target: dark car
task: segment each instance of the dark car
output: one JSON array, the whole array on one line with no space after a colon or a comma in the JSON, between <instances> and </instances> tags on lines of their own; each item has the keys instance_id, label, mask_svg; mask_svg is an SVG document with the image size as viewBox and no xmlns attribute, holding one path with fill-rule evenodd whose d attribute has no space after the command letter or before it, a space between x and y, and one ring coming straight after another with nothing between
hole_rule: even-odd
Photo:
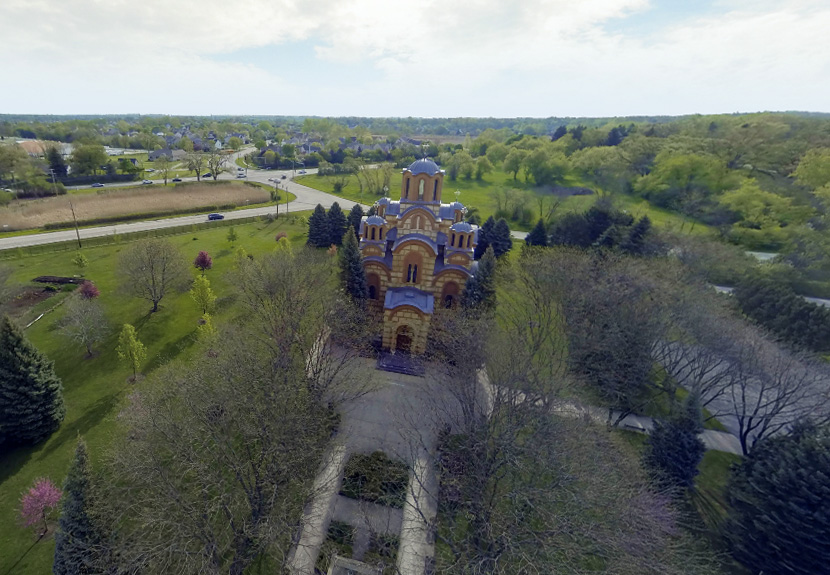
<instances>
[{"instance_id":1,"label":"dark car","mask_svg":"<svg viewBox=\"0 0 830 575\"><path fill-rule=\"evenodd\" d=\"M282 179L286 179L287 177L286 175L282 175L281 178Z\"/></svg>"},{"instance_id":2,"label":"dark car","mask_svg":"<svg viewBox=\"0 0 830 575\"><path fill-rule=\"evenodd\" d=\"M217 213L212 213L208 215L208 220L220 220L224 219L224 215Z\"/></svg>"},{"instance_id":3,"label":"dark car","mask_svg":"<svg viewBox=\"0 0 830 575\"><path fill-rule=\"evenodd\" d=\"M204 178L208 178L212 177L212 174L210 173L206 173L201 176Z\"/></svg>"},{"instance_id":4,"label":"dark car","mask_svg":"<svg viewBox=\"0 0 830 575\"><path fill-rule=\"evenodd\" d=\"M101 188L105 187L104 184L100 183L94 183L90 186L93 188Z\"/></svg>"},{"instance_id":5,"label":"dark car","mask_svg":"<svg viewBox=\"0 0 830 575\"><path fill-rule=\"evenodd\" d=\"M174 178L173 177L172 182L182 182L182 179L180 178Z\"/></svg>"}]
</instances>

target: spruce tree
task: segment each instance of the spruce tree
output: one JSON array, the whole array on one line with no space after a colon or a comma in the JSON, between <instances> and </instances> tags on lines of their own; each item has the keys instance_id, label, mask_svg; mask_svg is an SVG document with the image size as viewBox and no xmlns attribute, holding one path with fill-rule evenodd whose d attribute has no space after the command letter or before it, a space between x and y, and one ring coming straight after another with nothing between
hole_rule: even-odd
<instances>
[{"instance_id":1,"label":"spruce tree","mask_svg":"<svg viewBox=\"0 0 830 575\"><path fill-rule=\"evenodd\" d=\"M490 239L490 243L493 248L496 258L500 257L512 249L512 238L511 238L509 226L504 218L500 218L493 229L492 235Z\"/></svg>"},{"instance_id":2,"label":"spruce tree","mask_svg":"<svg viewBox=\"0 0 830 575\"><path fill-rule=\"evenodd\" d=\"M342 247L339 251L340 277L346 291L355 302L362 305L366 300L368 293L368 284L357 239L353 229L350 226L345 233Z\"/></svg>"},{"instance_id":3,"label":"spruce tree","mask_svg":"<svg viewBox=\"0 0 830 575\"><path fill-rule=\"evenodd\" d=\"M94 572L95 552L102 540L91 519L89 513L92 498L89 459L86 443L79 437L74 460L64 483L59 528L55 534L55 551L53 567L53 575L76 575Z\"/></svg>"},{"instance_id":4,"label":"spruce tree","mask_svg":"<svg viewBox=\"0 0 830 575\"><path fill-rule=\"evenodd\" d=\"M548 246L547 231L543 220L541 218L532 231L525 238L526 245L531 246L537 246L546 247Z\"/></svg>"},{"instance_id":5,"label":"spruce tree","mask_svg":"<svg viewBox=\"0 0 830 575\"><path fill-rule=\"evenodd\" d=\"M795 426L791 433L762 440L737 467L733 467L732 476L727 488L728 518L724 531L728 535L734 557L755 573L817 574L826 573L830 560L830 478L830 428L801 423Z\"/></svg>"},{"instance_id":6,"label":"spruce tree","mask_svg":"<svg viewBox=\"0 0 830 575\"><path fill-rule=\"evenodd\" d=\"M366 213L367 216L370 217L377 214L377 207L376 209L375 205L372 205Z\"/></svg>"},{"instance_id":7,"label":"spruce tree","mask_svg":"<svg viewBox=\"0 0 830 575\"><path fill-rule=\"evenodd\" d=\"M338 202L334 202L329 210L327 218L328 222L329 244L340 246L343 240L343 236L348 226L347 218L340 207Z\"/></svg>"},{"instance_id":8,"label":"spruce tree","mask_svg":"<svg viewBox=\"0 0 830 575\"><path fill-rule=\"evenodd\" d=\"M479 261L474 275L466 281L465 287L462 293L462 304L465 309L474 310L485 310L492 309L495 305L496 301L495 282L495 274L496 258L492 246L489 246Z\"/></svg>"},{"instance_id":9,"label":"spruce tree","mask_svg":"<svg viewBox=\"0 0 830 575\"><path fill-rule=\"evenodd\" d=\"M320 248L330 246L329 235L328 220L324 209L322 205L318 204L309 218L308 223L309 228L307 241L307 245Z\"/></svg>"},{"instance_id":10,"label":"spruce tree","mask_svg":"<svg viewBox=\"0 0 830 575\"><path fill-rule=\"evenodd\" d=\"M621 249L627 253L636 254L640 254L644 253L646 245L646 240L651 228L651 224L650 220L647 216L643 216L631 227L627 238L621 244Z\"/></svg>"},{"instance_id":11,"label":"spruce tree","mask_svg":"<svg viewBox=\"0 0 830 575\"><path fill-rule=\"evenodd\" d=\"M698 466L705 452L705 446L699 436L702 431L701 410L699 400L695 394L690 394L679 413L664 423L656 419L648 440L643 462L658 483L664 487L674 489L690 489L694 487L694 479L698 473Z\"/></svg>"},{"instance_id":12,"label":"spruce tree","mask_svg":"<svg viewBox=\"0 0 830 575\"><path fill-rule=\"evenodd\" d=\"M58 428L65 415L61 382L55 373L53 363L37 350L24 336L19 327L12 322L7 315L0 322L0 440L16 444L33 444L45 439Z\"/></svg>"},{"instance_id":13,"label":"spruce tree","mask_svg":"<svg viewBox=\"0 0 830 575\"><path fill-rule=\"evenodd\" d=\"M352 208L349 213L348 220L349 224L354 230L356 237L359 236L361 220L364 215L361 205L356 203Z\"/></svg>"},{"instance_id":14,"label":"spruce tree","mask_svg":"<svg viewBox=\"0 0 830 575\"><path fill-rule=\"evenodd\" d=\"M481 227L478 232L477 243L474 252L474 259L480 259L490 245L496 223L494 217L490 216Z\"/></svg>"}]
</instances>

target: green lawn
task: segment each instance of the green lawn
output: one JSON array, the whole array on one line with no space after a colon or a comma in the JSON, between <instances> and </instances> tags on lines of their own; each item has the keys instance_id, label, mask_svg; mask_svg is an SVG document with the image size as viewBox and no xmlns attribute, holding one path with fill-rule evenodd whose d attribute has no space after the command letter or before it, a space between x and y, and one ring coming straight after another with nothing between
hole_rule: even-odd
<instances>
[{"instance_id":1,"label":"green lawn","mask_svg":"<svg viewBox=\"0 0 830 575\"><path fill-rule=\"evenodd\" d=\"M511 174L498 170L486 175L482 181L460 178L455 181L445 178L442 199L445 203L455 201L456 193L459 200L469 208L475 207L483 220L496 213L498 208L497 191L502 190L520 190L526 194L526 208L532 212L530 223L524 224L517 221L510 221L511 229L529 231L540 217L539 199L544 199L546 208L553 202L560 201L555 213L559 215L569 212L581 212L587 210L596 200L596 195L572 196L560 199L550 194L544 194L532 183L527 183L520 177L514 181ZM636 217L647 215L655 225L700 234L710 233L711 229L703 224L691 222L676 214L651 205L645 200L620 193L612 197L620 209L626 210ZM312 188L366 204L371 204L380 197L365 191L362 195L356 175L351 175L341 193L334 194L334 186L337 176L306 175L293 178L296 182ZM395 172L390 182L389 197L399 198L402 182L401 172ZM563 186L587 186L584 182L574 177L568 177Z\"/></svg>"},{"instance_id":2,"label":"green lawn","mask_svg":"<svg viewBox=\"0 0 830 575\"><path fill-rule=\"evenodd\" d=\"M133 323L148 351L148 358L141 370L148 374L168 360L188 353L200 314L188 293L168 295L161 301L159 313L149 314L150 303L118 293L115 270L118 255L129 243L112 244L83 250L90 263L83 275L97 284L112 329L108 338L96 346L98 356L85 360L83 350L60 335L55 326L63 313L59 305L25 332L27 337L55 363L57 372L63 381L67 416L60 429L45 442L32 448L20 448L0 456L0 573L40 575L51 571L54 544L51 535L37 544L31 532L17 525L17 510L21 495L37 477L47 477L61 485L71 460L78 433L87 440L94 461L101 457L113 434L119 409L128 394L143 384L128 383L129 370L116 359L115 349L118 330L123 323ZM273 250L275 234L285 230L293 243L305 242L306 226L290 224L290 219L282 218L270 223L266 221L235 225L239 238L232 247L226 239L229 226L198 230L169 237L191 261L201 249L209 251L215 266L206 274L218 296L217 324L233 316L234 289L226 273L231 269L236 247L242 245L251 255ZM71 262L74 251L53 251L3 262L14 267L12 281L27 282L39 275L75 275L79 271ZM38 305L44 310L54 307L65 294L60 294Z\"/></svg>"}]
</instances>

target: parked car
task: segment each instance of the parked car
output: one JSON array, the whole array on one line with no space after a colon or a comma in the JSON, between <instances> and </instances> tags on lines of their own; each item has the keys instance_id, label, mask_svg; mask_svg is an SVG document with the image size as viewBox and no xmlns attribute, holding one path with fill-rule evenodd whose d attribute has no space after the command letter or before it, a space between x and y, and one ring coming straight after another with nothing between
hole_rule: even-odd
<instances>
[{"instance_id":1,"label":"parked car","mask_svg":"<svg viewBox=\"0 0 830 575\"><path fill-rule=\"evenodd\" d=\"M243 171L246 169L242 167L237 167L237 171Z\"/></svg>"},{"instance_id":2,"label":"parked car","mask_svg":"<svg viewBox=\"0 0 830 575\"><path fill-rule=\"evenodd\" d=\"M281 178L282 179L286 179L287 177L286 175L282 175Z\"/></svg>"},{"instance_id":3,"label":"parked car","mask_svg":"<svg viewBox=\"0 0 830 575\"><path fill-rule=\"evenodd\" d=\"M174 182L182 182L182 179L180 178L173 178L172 181L172 182L176 183Z\"/></svg>"},{"instance_id":4,"label":"parked car","mask_svg":"<svg viewBox=\"0 0 830 575\"><path fill-rule=\"evenodd\" d=\"M153 181L146 179L142 181L142 184L153 184Z\"/></svg>"},{"instance_id":5,"label":"parked car","mask_svg":"<svg viewBox=\"0 0 830 575\"><path fill-rule=\"evenodd\" d=\"M204 178L208 178L212 177L212 174L210 173L206 173L201 176Z\"/></svg>"},{"instance_id":6,"label":"parked car","mask_svg":"<svg viewBox=\"0 0 830 575\"><path fill-rule=\"evenodd\" d=\"M297 173L302 174L306 174L306 171L305 170L301 170Z\"/></svg>"},{"instance_id":7,"label":"parked car","mask_svg":"<svg viewBox=\"0 0 830 575\"><path fill-rule=\"evenodd\" d=\"M212 213L208 215L208 220L220 220L224 219L224 215L217 213Z\"/></svg>"},{"instance_id":8,"label":"parked car","mask_svg":"<svg viewBox=\"0 0 830 575\"><path fill-rule=\"evenodd\" d=\"M104 184L100 183L94 183L90 186L93 188L101 188L105 187Z\"/></svg>"},{"instance_id":9,"label":"parked car","mask_svg":"<svg viewBox=\"0 0 830 575\"><path fill-rule=\"evenodd\" d=\"M246 175L243 173L240 173L238 174L237 175L238 180L240 178L246 178Z\"/></svg>"}]
</instances>

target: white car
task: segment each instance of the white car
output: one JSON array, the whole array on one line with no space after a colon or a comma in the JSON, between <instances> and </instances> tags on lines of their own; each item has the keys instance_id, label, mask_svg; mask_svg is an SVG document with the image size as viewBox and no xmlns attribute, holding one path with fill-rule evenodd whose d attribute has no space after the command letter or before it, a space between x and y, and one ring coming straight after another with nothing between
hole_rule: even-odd
<instances>
[{"instance_id":1,"label":"white car","mask_svg":"<svg viewBox=\"0 0 830 575\"><path fill-rule=\"evenodd\" d=\"M153 181L145 179L145 180L142 181L142 184L153 184Z\"/></svg>"},{"instance_id":2,"label":"white car","mask_svg":"<svg viewBox=\"0 0 830 575\"><path fill-rule=\"evenodd\" d=\"M237 173L237 178L246 178L246 175L243 173L239 173L238 175Z\"/></svg>"}]
</instances>

